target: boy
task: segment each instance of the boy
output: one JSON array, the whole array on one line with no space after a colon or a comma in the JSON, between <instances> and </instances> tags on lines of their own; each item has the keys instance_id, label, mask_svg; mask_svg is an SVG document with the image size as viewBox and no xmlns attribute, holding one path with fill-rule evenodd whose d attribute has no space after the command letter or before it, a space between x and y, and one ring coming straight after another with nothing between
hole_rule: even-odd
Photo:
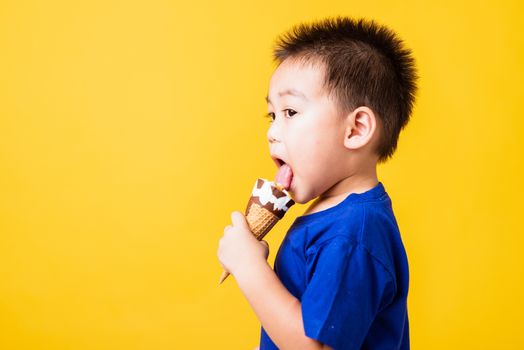
<instances>
[{"instance_id":1,"label":"boy","mask_svg":"<svg viewBox=\"0 0 524 350\"><path fill-rule=\"evenodd\" d=\"M271 156L279 168L286 163L291 169L290 181L285 185L295 201L302 204L315 199L302 216L297 217L288 231L277 253L273 271L267 262L269 249L265 241L260 242L251 234L244 216L238 211L232 212L232 224L226 227L217 252L222 267L231 273L262 324L260 350L275 349L409 349L409 332L407 310L408 279L408 262L392 207L392 203L383 185L377 178L376 165L387 160L395 151L400 130L408 123L415 97L417 76L412 55L393 31L372 21L338 17L307 25L300 25L279 39L274 55L278 65L271 78L267 100L271 125L267 133Z\"/></svg>"}]
</instances>

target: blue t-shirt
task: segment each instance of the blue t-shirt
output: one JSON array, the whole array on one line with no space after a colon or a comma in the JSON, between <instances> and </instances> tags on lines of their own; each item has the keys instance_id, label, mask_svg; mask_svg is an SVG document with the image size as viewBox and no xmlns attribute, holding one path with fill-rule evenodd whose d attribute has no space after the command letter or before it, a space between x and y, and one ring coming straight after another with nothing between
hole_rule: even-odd
<instances>
[{"instance_id":1,"label":"blue t-shirt","mask_svg":"<svg viewBox=\"0 0 524 350\"><path fill-rule=\"evenodd\" d=\"M408 261L394 214L391 200L380 181L375 187L363 193L352 193L337 205L321 211L297 217L289 229L279 249L275 260L274 271L291 294L301 301L303 324L306 335L337 350L364 349L409 349L409 335L407 301L409 278ZM261 327L260 350L278 349Z\"/></svg>"}]
</instances>

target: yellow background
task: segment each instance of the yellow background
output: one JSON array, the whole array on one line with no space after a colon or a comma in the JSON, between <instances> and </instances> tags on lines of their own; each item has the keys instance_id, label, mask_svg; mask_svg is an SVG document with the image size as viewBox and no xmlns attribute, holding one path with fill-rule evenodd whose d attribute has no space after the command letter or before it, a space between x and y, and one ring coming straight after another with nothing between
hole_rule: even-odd
<instances>
[{"instance_id":1,"label":"yellow background","mask_svg":"<svg viewBox=\"0 0 524 350\"><path fill-rule=\"evenodd\" d=\"M218 242L233 210L243 211L256 177L273 178L276 169L269 156L266 140L265 97L272 70L271 50L275 37L296 23L338 14L371 17L396 30L414 52L420 74L420 91L412 120L401 136L395 158L379 167L379 177L391 196L410 262L409 311L412 349L524 349L523 189L523 44L522 5L517 1L464 2L330 1L197 2L147 1L43 1L2 0L0 8L0 349L251 349L258 344L260 324L231 277L218 287L221 268L215 254ZM288 226L308 205L296 205L268 237L271 264Z\"/></svg>"}]
</instances>

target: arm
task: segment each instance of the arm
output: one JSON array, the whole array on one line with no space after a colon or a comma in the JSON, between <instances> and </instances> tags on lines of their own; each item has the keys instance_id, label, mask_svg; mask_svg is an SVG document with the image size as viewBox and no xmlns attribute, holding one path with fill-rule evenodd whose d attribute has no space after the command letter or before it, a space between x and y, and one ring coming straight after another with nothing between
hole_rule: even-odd
<instances>
[{"instance_id":1,"label":"arm","mask_svg":"<svg viewBox=\"0 0 524 350\"><path fill-rule=\"evenodd\" d=\"M237 270L234 276L242 292L254 311L267 333L279 348L284 350L291 349L303 349L307 350L326 349L331 349L331 348L305 335L302 319L301 305L299 300L294 297L284 286L266 261L261 261L261 264L251 265L247 265Z\"/></svg>"},{"instance_id":2,"label":"arm","mask_svg":"<svg viewBox=\"0 0 524 350\"><path fill-rule=\"evenodd\" d=\"M267 333L280 349L286 350L291 349L331 349L319 342L306 336L303 324L301 306L300 302L286 289L267 262L269 250L266 242L259 242L253 235L243 214L239 212L232 212L232 219L233 225L226 226L224 230L224 236L220 239L217 254L222 267L234 276L242 292L251 306Z\"/></svg>"}]
</instances>

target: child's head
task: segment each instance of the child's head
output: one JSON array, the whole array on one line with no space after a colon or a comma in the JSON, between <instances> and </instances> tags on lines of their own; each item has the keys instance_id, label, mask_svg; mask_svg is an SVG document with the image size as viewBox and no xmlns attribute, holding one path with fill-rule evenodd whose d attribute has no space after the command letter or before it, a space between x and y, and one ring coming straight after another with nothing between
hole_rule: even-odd
<instances>
[{"instance_id":1,"label":"child's head","mask_svg":"<svg viewBox=\"0 0 524 350\"><path fill-rule=\"evenodd\" d=\"M299 25L280 37L274 50L274 58L278 65L271 79L267 98L269 115L272 119L268 134L271 155L289 164L293 171L293 180L290 190L297 202L304 203L322 194L338 182L387 160L395 151L400 131L408 122L414 101L417 77L411 52L391 30L372 21L337 17L310 24Z\"/></svg>"}]
</instances>

